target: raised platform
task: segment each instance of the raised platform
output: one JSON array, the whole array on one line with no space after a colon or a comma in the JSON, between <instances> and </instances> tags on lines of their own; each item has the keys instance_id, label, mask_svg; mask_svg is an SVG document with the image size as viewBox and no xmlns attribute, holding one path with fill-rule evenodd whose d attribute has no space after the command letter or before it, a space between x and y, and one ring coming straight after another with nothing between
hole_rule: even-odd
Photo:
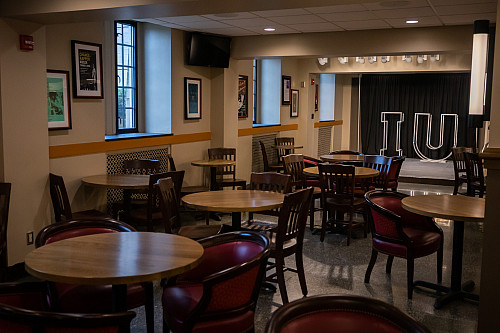
<instances>
[{"instance_id":1,"label":"raised platform","mask_svg":"<svg viewBox=\"0 0 500 333\"><path fill-rule=\"evenodd\" d=\"M415 183L439 185L444 185L453 186L454 182L454 174L453 163L450 159L444 162L434 162L411 158L406 158L405 162L403 163L399 178L399 182Z\"/></svg>"}]
</instances>

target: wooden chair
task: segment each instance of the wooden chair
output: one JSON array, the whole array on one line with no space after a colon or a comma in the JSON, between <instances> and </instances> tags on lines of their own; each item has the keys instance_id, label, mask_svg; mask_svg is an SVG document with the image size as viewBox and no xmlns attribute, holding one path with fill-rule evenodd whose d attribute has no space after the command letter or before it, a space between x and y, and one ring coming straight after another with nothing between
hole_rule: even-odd
<instances>
[{"instance_id":1,"label":"wooden chair","mask_svg":"<svg viewBox=\"0 0 500 333\"><path fill-rule=\"evenodd\" d=\"M485 181L482 161L478 153L464 152L463 154L465 162L466 167L467 187L467 196L474 196L478 194L482 199L486 191Z\"/></svg>"},{"instance_id":2,"label":"wooden chair","mask_svg":"<svg viewBox=\"0 0 500 333\"><path fill-rule=\"evenodd\" d=\"M264 167L264 172L280 172L284 171L284 167L283 164L269 164L268 159L268 157L264 143L261 141L259 141L260 146L262 154L263 163Z\"/></svg>"},{"instance_id":3,"label":"wooden chair","mask_svg":"<svg viewBox=\"0 0 500 333\"><path fill-rule=\"evenodd\" d=\"M232 187L233 189L238 186L242 187L242 189L246 189L246 180L242 179L236 179L236 165L221 167L217 168L216 174L217 176L217 183L219 188L226 187ZM209 148L208 153L209 159L219 159L236 161L236 148ZM226 176L230 175L230 178L226 178Z\"/></svg>"},{"instance_id":4,"label":"wooden chair","mask_svg":"<svg viewBox=\"0 0 500 333\"><path fill-rule=\"evenodd\" d=\"M188 194L202 192L208 191L211 189L207 186L199 185L200 186L194 185L196 186L182 186L181 191L181 197ZM175 163L173 158L171 154L168 154L167 156L169 163L169 171L177 171Z\"/></svg>"},{"instance_id":5,"label":"wooden chair","mask_svg":"<svg viewBox=\"0 0 500 333\"><path fill-rule=\"evenodd\" d=\"M7 280L8 263L7 248L7 235L8 219L10 200L11 187L11 183L0 183L0 282L3 282Z\"/></svg>"},{"instance_id":6,"label":"wooden chair","mask_svg":"<svg viewBox=\"0 0 500 333\"><path fill-rule=\"evenodd\" d=\"M397 157L392 157L392 161L391 161L389 170L387 178L386 185L384 189L385 190L389 189L393 191L397 191L399 175L401 170L402 165L405 160L405 156L399 156Z\"/></svg>"},{"instance_id":7,"label":"wooden chair","mask_svg":"<svg viewBox=\"0 0 500 333\"><path fill-rule=\"evenodd\" d=\"M277 192L285 194L290 192L291 190L290 182L291 176L287 174L280 174L273 172L266 172L262 173L252 173L250 180L250 189L264 191ZM277 227L277 223L270 221L263 221L254 219L253 215L254 213L250 212L248 221L242 223L242 228L261 231ZM256 213L266 215L278 217L279 215L279 208L274 210L270 210Z\"/></svg>"},{"instance_id":8,"label":"wooden chair","mask_svg":"<svg viewBox=\"0 0 500 333\"><path fill-rule=\"evenodd\" d=\"M342 295L320 295L299 299L278 308L272 315L266 326L265 333L277 333L284 332L291 333L308 332L323 333L332 332L334 327L336 332L363 332L378 333L395 332L418 333L432 333L427 328L394 306L376 299L358 296Z\"/></svg>"},{"instance_id":9,"label":"wooden chair","mask_svg":"<svg viewBox=\"0 0 500 333\"><path fill-rule=\"evenodd\" d=\"M467 183L466 168L464 154L464 152L468 152L472 153L473 149L469 147L452 147L452 157L454 169L454 190L453 195L462 194L466 194L458 191L462 185Z\"/></svg>"},{"instance_id":10,"label":"wooden chair","mask_svg":"<svg viewBox=\"0 0 500 333\"><path fill-rule=\"evenodd\" d=\"M270 248L269 239L264 235L250 231L241 231L222 234L203 239L199 241L204 248L204 252L199 265L190 271L178 276L175 282L165 286L162 297L164 322L162 331L185 332L254 332L254 316L256 305L264 275Z\"/></svg>"},{"instance_id":11,"label":"wooden chair","mask_svg":"<svg viewBox=\"0 0 500 333\"><path fill-rule=\"evenodd\" d=\"M274 270L276 271L266 277L266 281L278 283L283 304L288 303L288 298L284 276L284 272L289 270L298 274L302 295L307 296L307 288L303 263L303 242L308 212L310 209L313 191L313 188L306 188L286 195L279 215L277 228L269 230L270 238L272 243L271 248L270 258L274 258L275 263L268 266L267 270ZM296 269L289 268L285 266L285 258L295 254Z\"/></svg>"},{"instance_id":12,"label":"wooden chair","mask_svg":"<svg viewBox=\"0 0 500 333\"><path fill-rule=\"evenodd\" d=\"M311 203L310 214L310 229L313 230L314 226L314 212L320 210L320 208L316 209L314 204L315 200L321 198L321 190L319 186L319 180L306 177L303 172L305 165L304 156L301 154L291 154L283 157L285 168L285 172L291 176L291 180L290 182L292 189L299 189L311 186L313 187L313 198Z\"/></svg>"},{"instance_id":13,"label":"wooden chair","mask_svg":"<svg viewBox=\"0 0 500 333\"><path fill-rule=\"evenodd\" d=\"M364 155L363 166L364 167L375 169L379 171L379 175L371 179L365 183L365 187L371 190L377 188L385 189L387 187L389 176L389 172L392 159L388 157L379 155Z\"/></svg>"},{"instance_id":14,"label":"wooden chair","mask_svg":"<svg viewBox=\"0 0 500 333\"><path fill-rule=\"evenodd\" d=\"M46 303L47 297L46 291L48 286L43 282L16 282L14 283L6 283L0 284L0 332L5 333L34 332L46 333L63 332L87 332L91 333L106 332L129 333L131 320L136 316L134 312L130 311L118 313L99 314L95 313L74 313L50 312Z\"/></svg>"},{"instance_id":15,"label":"wooden chair","mask_svg":"<svg viewBox=\"0 0 500 333\"><path fill-rule=\"evenodd\" d=\"M50 293L49 295L51 307L56 311L79 313L111 313L112 309L112 285L80 285L61 283L51 283ZM122 232L132 232L136 231L133 227L125 223L107 218L109 219L97 219L72 221L49 225L41 230L36 237L35 244L37 248L42 246L48 244L70 238L87 235L103 233ZM147 332L154 332L154 311L153 284L150 282L138 284L127 284L127 309L132 309L144 305L146 314Z\"/></svg>"},{"instance_id":16,"label":"wooden chair","mask_svg":"<svg viewBox=\"0 0 500 333\"><path fill-rule=\"evenodd\" d=\"M407 262L407 285L408 299L412 299L413 289L414 259L426 256L437 252L437 280L440 284L442 280L443 246L443 231L434 223L431 218L409 212L402 207L401 200L408 195L397 192L375 190L365 193L366 200L368 207L368 214L372 235L372 255L365 276L365 283L369 283L372 270L374 266L379 252L388 255L386 273L390 274L394 257L404 258Z\"/></svg>"},{"instance_id":17,"label":"wooden chair","mask_svg":"<svg viewBox=\"0 0 500 333\"><path fill-rule=\"evenodd\" d=\"M174 181L169 177L159 179L158 185L159 189L159 196L160 206L162 214L165 232L175 234L197 240L203 238L215 235L221 232L221 225L203 225L181 226L179 214L179 201L178 197L179 191L175 189Z\"/></svg>"},{"instance_id":18,"label":"wooden chair","mask_svg":"<svg viewBox=\"0 0 500 333\"><path fill-rule=\"evenodd\" d=\"M108 217L108 215L99 211L95 210L89 210L76 212L72 212L69 200L64 181L62 176L56 175L51 173L49 174L50 192L51 198L53 206L55 219L56 223L73 220L80 219L85 219L93 217L101 218Z\"/></svg>"},{"instance_id":19,"label":"wooden chair","mask_svg":"<svg viewBox=\"0 0 500 333\"><path fill-rule=\"evenodd\" d=\"M294 148L293 150L294 144L294 138L292 137L276 137L275 140L275 145L278 146L289 146L292 148L276 148L277 153L278 161L282 162L285 155L294 154Z\"/></svg>"},{"instance_id":20,"label":"wooden chair","mask_svg":"<svg viewBox=\"0 0 500 333\"><path fill-rule=\"evenodd\" d=\"M353 227L361 226L364 230L364 236L367 236L366 214L364 209L364 198L355 196L355 166L336 164L320 164L318 167L321 192L321 198L323 210L322 219L322 223L320 241L324 241L328 221L331 225L336 224L347 224L348 228L347 233L347 246L349 246ZM349 213L349 221L337 220L335 214L336 212ZM361 210L363 214L363 222L355 222L353 218L355 210Z\"/></svg>"}]
</instances>

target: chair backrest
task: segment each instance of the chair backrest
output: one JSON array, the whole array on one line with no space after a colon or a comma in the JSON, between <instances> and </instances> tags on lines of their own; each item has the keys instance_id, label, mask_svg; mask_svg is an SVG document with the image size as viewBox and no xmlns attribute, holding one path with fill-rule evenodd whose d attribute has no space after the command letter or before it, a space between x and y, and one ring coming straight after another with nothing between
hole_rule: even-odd
<instances>
[{"instance_id":1,"label":"chair backrest","mask_svg":"<svg viewBox=\"0 0 500 333\"><path fill-rule=\"evenodd\" d=\"M209 159L220 159L227 160L236 161L236 148L209 148L208 153ZM217 177L218 176L224 177L224 175L230 175L235 180L236 170L235 172L236 167L235 165L231 165L233 166L218 167L216 173Z\"/></svg>"},{"instance_id":2,"label":"chair backrest","mask_svg":"<svg viewBox=\"0 0 500 333\"><path fill-rule=\"evenodd\" d=\"M0 284L0 331L4 333L35 332L47 333L68 332L79 332L98 333L111 332L126 333L130 332L130 323L136 314L132 311L110 314L81 314L49 312L46 303L47 296L45 292L47 288L46 284L42 282L25 282L23 283L6 283Z\"/></svg>"},{"instance_id":3,"label":"chair backrest","mask_svg":"<svg viewBox=\"0 0 500 333\"><path fill-rule=\"evenodd\" d=\"M352 205L354 201L355 179L355 167L350 165L334 164L323 163L318 165L319 177L322 199L322 203L328 198L335 198L339 200L339 202L344 202L347 204Z\"/></svg>"},{"instance_id":4,"label":"chair backrest","mask_svg":"<svg viewBox=\"0 0 500 333\"><path fill-rule=\"evenodd\" d=\"M322 295L303 298L284 305L277 309L272 315L266 326L265 333L287 333L310 332L322 333L331 332L333 326L340 332L362 332L385 333L405 332L410 333L431 333L427 328L392 305L388 304L376 299L358 296L336 295Z\"/></svg>"},{"instance_id":5,"label":"chair backrest","mask_svg":"<svg viewBox=\"0 0 500 333\"><path fill-rule=\"evenodd\" d=\"M483 169L482 158L480 158L478 153L464 152L463 154L465 162L466 170L467 184L471 184L477 181L481 187L485 187L484 180L484 173ZM470 195L474 195L474 193L467 193Z\"/></svg>"},{"instance_id":6,"label":"chair backrest","mask_svg":"<svg viewBox=\"0 0 500 333\"><path fill-rule=\"evenodd\" d=\"M291 190L290 182L291 176L287 174L281 174L274 172L254 173L253 171L250 178L250 190L256 190L267 191L283 193L289 193Z\"/></svg>"},{"instance_id":7,"label":"chair backrest","mask_svg":"<svg viewBox=\"0 0 500 333\"><path fill-rule=\"evenodd\" d=\"M269 165L268 158L265 146L263 142L261 141L259 141L259 144L261 149L263 164L264 168L264 172L266 172L270 171L269 169Z\"/></svg>"},{"instance_id":8,"label":"chair backrest","mask_svg":"<svg viewBox=\"0 0 500 333\"><path fill-rule=\"evenodd\" d=\"M221 234L198 240L204 248L204 253L198 266L186 273L182 274L177 278L177 282L203 283L204 291L200 304L194 311L191 322L193 326L200 316L204 320L217 319L223 317L230 318L232 314L237 315L255 309L270 252L270 242L268 237L260 233L249 231L240 231Z\"/></svg>"},{"instance_id":9,"label":"chair backrest","mask_svg":"<svg viewBox=\"0 0 500 333\"><path fill-rule=\"evenodd\" d=\"M8 219L10 200L11 187L11 183L0 183L0 282L5 281L6 279L8 263L7 250L7 233Z\"/></svg>"},{"instance_id":10,"label":"chair backrest","mask_svg":"<svg viewBox=\"0 0 500 333\"><path fill-rule=\"evenodd\" d=\"M291 186L294 187L300 188L305 186L305 177L303 173L305 166L304 158L302 154L291 154L289 155L283 156L283 160L285 168L285 172L291 176Z\"/></svg>"},{"instance_id":11,"label":"chair backrest","mask_svg":"<svg viewBox=\"0 0 500 333\"><path fill-rule=\"evenodd\" d=\"M178 214L179 208L174 182L171 177L160 179L158 183L159 191L160 206L162 213L164 225L165 233L175 233L180 227L180 223Z\"/></svg>"},{"instance_id":12,"label":"chair backrest","mask_svg":"<svg viewBox=\"0 0 500 333\"><path fill-rule=\"evenodd\" d=\"M56 222L62 222L62 216L64 216L66 220L72 220L72 213L68 195L66 189L64 181L62 176L57 175L50 173L49 175L50 193L54 211L55 219Z\"/></svg>"},{"instance_id":13,"label":"chair backrest","mask_svg":"<svg viewBox=\"0 0 500 333\"><path fill-rule=\"evenodd\" d=\"M176 168L174 160L172 155L171 154L167 154L167 157L169 165L169 171L176 171Z\"/></svg>"},{"instance_id":14,"label":"chair backrest","mask_svg":"<svg viewBox=\"0 0 500 333\"><path fill-rule=\"evenodd\" d=\"M160 160L142 159L136 159L132 160L124 160L124 174L133 174L146 175L158 173L160 170Z\"/></svg>"},{"instance_id":15,"label":"chair backrest","mask_svg":"<svg viewBox=\"0 0 500 333\"><path fill-rule=\"evenodd\" d=\"M93 219L63 222L63 223L52 224L42 229L38 234L35 241L35 247L38 247L65 239L81 236L101 233L122 232L131 232L136 231L133 227L123 222L114 220L109 218L98 218Z\"/></svg>"},{"instance_id":16,"label":"chair backrest","mask_svg":"<svg viewBox=\"0 0 500 333\"><path fill-rule=\"evenodd\" d=\"M278 146L289 146L293 147L294 145L294 138L292 137L276 137L275 140L275 145ZM278 161L282 161L283 156L284 156L289 153L289 149L283 148L277 148L277 151Z\"/></svg>"},{"instance_id":17,"label":"chair backrest","mask_svg":"<svg viewBox=\"0 0 500 333\"><path fill-rule=\"evenodd\" d=\"M461 175L462 174L466 172L466 169L464 153L467 152L473 153L473 149L469 147L453 147L452 150L452 157L454 169L455 177L456 179L460 177Z\"/></svg>"},{"instance_id":18,"label":"chair backrest","mask_svg":"<svg viewBox=\"0 0 500 333\"><path fill-rule=\"evenodd\" d=\"M362 155L362 153L360 152L349 150L335 150L337 151L333 151L328 155L334 155L338 154L347 155Z\"/></svg>"},{"instance_id":19,"label":"chair backrest","mask_svg":"<svg viewBox=\"0 0 500 333\"><path fill-rule=\"evenodd\" d=\"M397 157L392 157L392 161L391 161L389 170L387 178L387 183L385 184L391 183L395 183L394 189L396 189L401 168L406 157L404 156L399 156ZM388 188L383 188L386 189Z\"/></svg>"},{"instance_id":20,"label":"chair backrest","mask_svg":"<svg viewBox=\"0 0 500 333\"><path fill-rule=\"evenodd\" d=\"M390 166L392 159L388 157L379 155L364 155L363 167L375 169L379 171L379 176L372 178L371 182L374 186L382 188L387 188L387 184Z\"/></svg>"},{"instance_id":21,"label":"chair backrest","mask_svg":"<svg viewBox=\"0 0 500 333\"><path fill-rule=\"evenodd\" d=\"M171 171L162 173L152 174L149 177L148 195L147 202L147 220L152 222L153 213L160 210L159 192L157 184L160 179L171 177L173 181L176 194L176 199L179 205L180 203L180 195L184 176L185 170L179 171Z\"/></svg>"}]
</instances>

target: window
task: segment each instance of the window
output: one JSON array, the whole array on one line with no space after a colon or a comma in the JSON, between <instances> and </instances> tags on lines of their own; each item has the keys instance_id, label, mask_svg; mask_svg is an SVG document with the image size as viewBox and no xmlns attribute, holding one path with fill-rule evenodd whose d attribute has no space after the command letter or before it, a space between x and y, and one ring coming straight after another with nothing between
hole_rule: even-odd
<instances>
[{"instance_id":1,"label":"window","mask_svg":"<svg viewBox=\"0 0 500 333\"><path fill-rule=\"evenodd\" d=\"M281 82L281 59L263 59L256 61L256 67L253 68L257 74L254 73L254 77L257 81L253 83L258 87L254 87L254 91L257 91L257 97L255 98L257 111L254 117L255 121L254 124L267 125L276 125L280 124Z\"/></svg>"},{"instance_id":2,"label":"window","mask_svg":"<svg viewBox=\"0 0 500 333\"><path fill-rule=\"evenodd\" d=\"M335 74L320 74L319 95L319 121L325 121L334 120L334 112L335 90Z\"/></svg>"},{"instance_id":3,"label":"window","mask_svg":"<svg viewBox=\"0 0 500 333\"><path fill-rule=\"evenodd\" d=\"M256 124L257 122L257 61L255 58L253 61L253 91L253 123Z\"/></svg>"},{"instance_id":4,"label":"window","mask_svg":"<svg viewBox=\"0 0 500 333\"><path fill-rule=\"evenodd\" d=\"M116 66L116 82L117 134L126 133L138 132L137 119L137 77L136 56L137 52L136 45L136 25L132 22L123 22L117 21L115 24Z\"/></svg>"}]
</instances>

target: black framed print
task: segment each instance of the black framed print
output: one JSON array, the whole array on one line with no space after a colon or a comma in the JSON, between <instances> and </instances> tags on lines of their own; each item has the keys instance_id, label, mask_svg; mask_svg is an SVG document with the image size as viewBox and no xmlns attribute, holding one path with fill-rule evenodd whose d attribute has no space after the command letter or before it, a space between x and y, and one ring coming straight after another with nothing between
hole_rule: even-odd
<instances>
[{"instance_id":1,"label":"black framed print","mask_svg":"<svg viewBox=\"0 0 500 333\"><path fill-rule=\"evenodd\" d=\"M185 119L201 119L201 79L184 77L185 87L184 92L185 96Z\"/></svg>"},{"instance_id":2,"label":"black framed print","mask_svg":"<svg viewBox=\"0 0 500 333\"><path fill-rule=\"evenodd\" d=\"M92 98L103 99L102 71L102 48L101 44L97 44L73 40L71 42L72 52L73 86L73 98Z\"/></svg>"},{"instance_id":3,"label":"black framed print","mask_svg":"<svg viewBox=\"0 0 500 333\"><path fill-rule=\"evenodd\" d=\"M48 117L48 129L52 130L71 129L71 114L70 99L69 76L69 71L55 70L47 70L47 95Z\"/></svg>"},{"instance_id":4,"label":"black framed print","mask_svg":"<svg viewBox=\"0 0 500 333\"><path fill-rule=\"evenodd\" d=\"M282 105L290 105L291 101L291 77L289 76L282 76Z\"/></svg>"},{"instance_id":5,"label":"black framed print","mask_svg":"<svg viewBox=\"0 0 500 333\"><path fill-rule=\"evenodd\" d=\"M298 117L299 107L299 90L293 89L291 91L291 96L290 115L292 117Z\"/></svg>"},{"instance_id":6,"label":"black framed print","mask_svg":"<svg viewBox=\"0 0 500 333\"><path fill-rule=\"evenodd\" d=\"M239 75L238 82L238 118L247 118L248 116L248 76L243 75Z\"/></svg>"}]
</instances>

